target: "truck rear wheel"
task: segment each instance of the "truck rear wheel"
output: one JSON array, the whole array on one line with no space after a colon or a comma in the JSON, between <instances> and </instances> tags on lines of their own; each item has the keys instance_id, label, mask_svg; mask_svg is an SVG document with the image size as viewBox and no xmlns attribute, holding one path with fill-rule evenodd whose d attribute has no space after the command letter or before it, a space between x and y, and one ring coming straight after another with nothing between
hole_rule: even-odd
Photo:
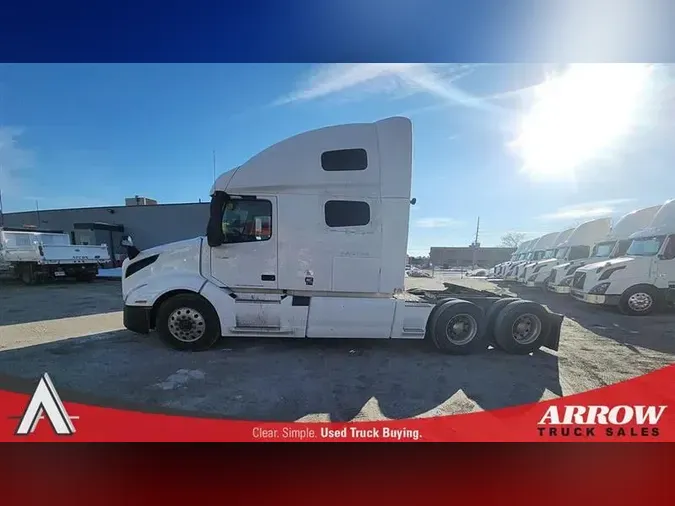
<instances>
[{"instance_id":1,"label":"truck rear wheel","mask_svg":"<svg viewBox=\"0 0 675 506\"><path fill-rule=\"evenodd\" d=\"M500 347L495 338L494 335L495 326L497 318L503 309L510 304L520 299L512 297L497 300L488 310L485 319L486 323L485 332L487 339L492 341L493 345L498 348Z\"/></svg>"},{"instance_id":2,"label":"truck rear wheel","mask_svg":"<svg viewBox=\"0 0 675 506\"><path fill-rule=\"evenodd\" d=\"M516 354L529 354L539 349L549 333L551 324L547 310L540 304L525 300L516 300L501 310L495 322L494 338L500 348L509 353Z\"/></svg>"},{"instance_id":3,"label":"truck rear wheel","mask_svg":"<svg viewBox=\"0 0 675 506\"><path fill-rule=\"evenodd\" d=\"M183 351L201 351L210 349L221 336L221 332L218 314L210 303L197 294L180 294L171 297L162 303L157 313L156 322L156 328L162 341L173 348Z\"/></svg>"},{"instance_id":4,"label":"truck rear wheel","mask_svg":"<svg viewBox=\"0 0 675 506\"><path fill-rule=\"evenodd\" d=\"M484 332L484 314L482 309L471 302L455 299L443 303L436 311L430 323L430 334L434 343L439 350L449 353L466 355L487 349L487 342Z\"/></svg>"}]
</instances>

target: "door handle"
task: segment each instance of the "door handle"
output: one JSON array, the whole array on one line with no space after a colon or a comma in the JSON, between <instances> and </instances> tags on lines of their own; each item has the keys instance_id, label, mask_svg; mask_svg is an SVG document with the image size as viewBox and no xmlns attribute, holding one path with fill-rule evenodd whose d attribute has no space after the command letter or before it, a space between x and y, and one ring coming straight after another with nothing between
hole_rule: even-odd
<instances>
[{"instance_id":1,"label":"door handle","mask_svg":"<svg viewBox=\"0 0 675 506\"><path fill-rule=\"evenodd\" d=\"M276 278L275 275L271 274L262 274L261 276L261 280L264 281L275 281Z\"/></svg>"}]
</instances>

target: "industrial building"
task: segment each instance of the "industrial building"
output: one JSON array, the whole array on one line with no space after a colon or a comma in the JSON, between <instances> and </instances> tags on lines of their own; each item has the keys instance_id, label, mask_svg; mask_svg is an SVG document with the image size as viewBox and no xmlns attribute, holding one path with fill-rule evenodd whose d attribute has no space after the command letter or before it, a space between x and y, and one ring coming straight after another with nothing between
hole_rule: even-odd
<instances>
[{"instance_id":1,"label":"industrial building","mask_svg":"<svg viewBox=\"0 0 675 506\"><path fill-rule=\"evenodd\" d=\"M475 254L475 263L477 267L490 268L499 263L509 260L516 248L500 247L431 247L430 252L430 262L433 266L441 268L464 267L471 267L474 263L474 252Z\"/></svg>"},{"instance_id":2,"label":"industrial building","mask_svg":"<svg viewBox=\"0 0 675 506\"><path fill-rule=\"evenodd\" d=\"M68 209L29 211L3 214L3 226L8 227L55 231L70 234L73 244L107 244L114 266L120 265L125 257L125 250L119 244L124 235L131 235L137 247L144 249L205 234L207 224L209 217L209 203L159 204L154 200L143 197L126 198L126 206L114 206Z\"/></svg>"}]
</instances>

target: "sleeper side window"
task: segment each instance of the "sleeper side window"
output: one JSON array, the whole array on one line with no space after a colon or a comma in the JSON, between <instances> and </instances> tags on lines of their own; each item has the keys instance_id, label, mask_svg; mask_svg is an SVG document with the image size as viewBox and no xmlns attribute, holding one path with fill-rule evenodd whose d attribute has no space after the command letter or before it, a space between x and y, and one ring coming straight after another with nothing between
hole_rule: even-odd
<instances>
[{"instance_id":1,"label":"sleeper side window","mask_svg":"<svg viewBox=\"0 0 675 506\"><path fill-rule=\"evenodd\" d=\"M225 238L225 243L236 243L262 241L270 239L272 232L272 204L269 200L257 199L235 199L228 200L223 211L222 223L222 227Z\"/></svg>"},{"instance_id":2,"label":"sleeper side window","mask_svg":"<svg viewBox=\"0 0 675 506\"><path fill-rule=\"evenodd\" d=\"M368 165L367 153L365 149L357 148L359 149L347 149L328 151L322 153L321 158L321 166L324 171L358 171L365 170Z\"/></svg>"},{"instance_id":3,"label":"sleeper side window","mask_svg":"<svg viewBox=\"0 0 675 506\"><path fill-rule=\"evenodd\" d=\"M324 206L325 222L327 226L333 228L367 226L370 222L370 207L367 202L343 200L331 200L326 202Z\"/></svg>"}]
</instances>

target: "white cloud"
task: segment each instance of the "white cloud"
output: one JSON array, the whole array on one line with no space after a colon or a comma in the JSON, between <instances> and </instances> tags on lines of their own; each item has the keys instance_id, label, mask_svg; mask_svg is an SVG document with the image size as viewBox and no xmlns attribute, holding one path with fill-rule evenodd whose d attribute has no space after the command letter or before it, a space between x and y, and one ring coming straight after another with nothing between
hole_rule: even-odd
<instances>
[{"instance_id":1,"label":"white cloud","mask_svg":"<svg viewBox=\"0 0 675 506\"><path fill-rule=\"evenodd\" d=\"M454 82L473 72L474 66L465 64L437 65L415 63L411 64L395 64L377 63L375 64L326 64L315 67L307 78L302 80L294 92L277 100L274 104L281 105L294 102L314 100L348 92L361 96L374 93L401 96L423 93L440 98L445 102L481 109L495 109L493 105L457 87Z\"/></svg>"},{"instance_id":2,"label":"white cloud","mask_svg":"<svg viewBox=\"0 0 675 506\"><path fill-rule=\"evenodd\" d=\"M614 199L610 200L599 201L562 207L551 213L544 214L538 218L542 220L567 220L590 219L604 217L608 216L620 209L622 205L634 201L634 199Z\"/></svg>"},{"instance_id":3,"label":"white cloud","mask_svg":"<svg viewBox=\"0 0 675 506\"><path fill-rule=\"evenodd\" d=\"M462 222L455 220L451 218L424 218L416 221L415 225L422 228L440 228L457 226L462 224Z\"/></svg>"}]
</instances>

